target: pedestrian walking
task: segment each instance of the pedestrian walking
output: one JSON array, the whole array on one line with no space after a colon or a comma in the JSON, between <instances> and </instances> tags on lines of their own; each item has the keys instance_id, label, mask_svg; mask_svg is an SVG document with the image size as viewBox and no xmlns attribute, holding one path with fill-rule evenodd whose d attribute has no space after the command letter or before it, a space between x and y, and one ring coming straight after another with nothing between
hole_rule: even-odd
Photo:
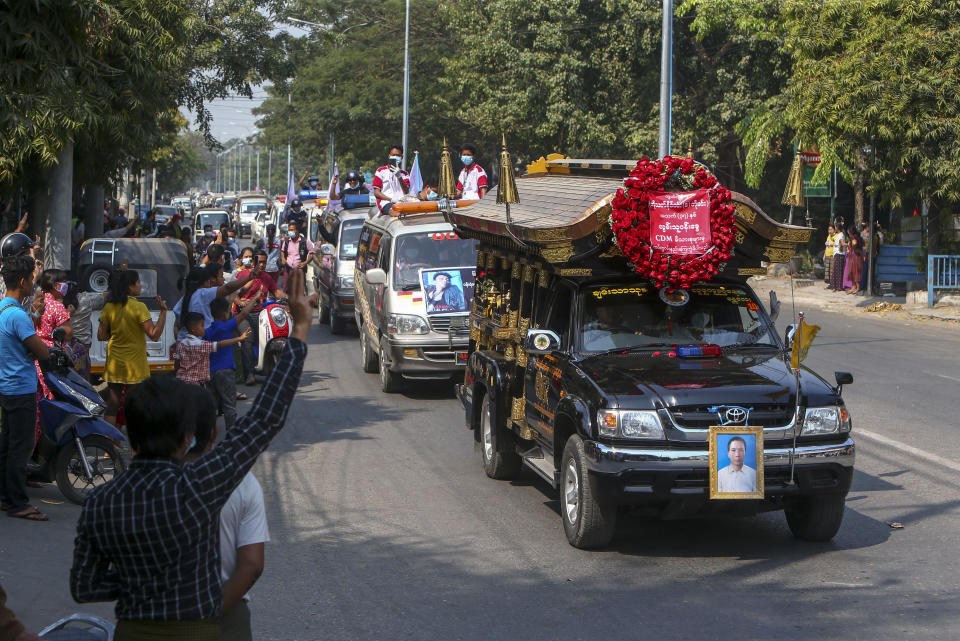
<instances>
[{"instance_id":1,"label":"pedestrian walking","mask_svg":"<svg viewBox=\"0 0 960 641\"><path fill-rule=\"evenodd\" d=\"M476 148L471 144L464 144L461 149L461 161L464 166L459 175L456 187L456 197L471 200L478 200L484 197L489 188L487 175L484 169L475 162Z\"/></svg>"},{"instance_id":2,"label":"pedestrian walking","mask_svg":"<svg viewBox=\"0 0 960 641\"><path fill-rule=\"evenodd\" d=\"M220 347L229 347L246 339L249 335L249 331L245 332L239 336L220 341L205 340L204 316L196 312L188 312L183 317L186 325L187 335L176 343L173 353L175 376L180 380L187 383L207 387L211 377L210 372L210 355ZM236 399L234 389L234 404Z\"/></svg>"},{"instance_id":3,"label":"pedestrian walking","mask_svg":"<svg viewBox=\"0 0 960 641\"><path fill-rule=\"evenodd\" d=\"M301 226L291 221L288 225L287 237L284 242L281 251L282 259L286 269L287 281L289 281L289 275L291 271L299 270L305 272L311 262L315 262L315 246L302 232Z\"/></svg>"},{"instance_id":4,"label":"pedestrian walking","mask_svg":"<svg viewBox=\"0 0 960 641\"><path fill-rule=\"evenodd\" d=\"M267 262L264 271L279 285L281 281L283 263L282 256L282 244L280 240L276 235L276 225L271 223L266 226L266 238L260 242L260 248L267 254Z\"/></svg>"},{"instance_id":5,"label":"pedestrian walking","mask_svg":"<svg viewBox=\"0 0 960 641\"><path fill-rule=\"evenodd\" d=\"M845 266L846 252L846 243L842 229L839 225L835 228L834 241L834 251L831 269L831 274L830 289L838 292L843 290L843 275Z\"/></svg>"},{"instance_id":6,"label":"pedestrian walking","mask_svg":"<svg viewBox=\"0 0 960 641\"><path fill-rule=\"evenodd\" d=\"M90 366L89 355L93 340L92 311L103 309L108 292L80 292L76 283L71 283L63 302L70 316L73 337L70 348L75 370L88 381L90 380Z\"/></svg>"},{"instance_id":7,"label":"pedestrian walking","mask_svg":"<svg viewBox=\"0 0 960 641\"><path fill-rule=\"evenodd\" d=\"M90 491L79 518L70 581L71 593L77 602L116 601L116 641L163 638L212 641L221 639L219 623L223 600L218 545L221 510L257 459L284 424L300 378L307 349L305 342L313 313L303 292L303 274L294 272L291 302L292 334L251 409L210 453L186 464L179 460L195 441L195 405L182 381L165 377L154 377L132 393L125 405L131 444L137 453L128 469L121 476Z\"/></svg>"},{"instance_id":8,"label":"pedestrian walking","mask_svg":"<svg viewBox=\"0 0 960 641\"><path fill-rule=\"evenodd\" d=\"M251 616L248 604L249 592L264 570L265 564L264 548L269 536L262 488L252 472L248 472L239 485L232 493L220 513L220 550L223 603L220 623L222 639L233 641L252 641ZM195 446L187 452L183 460L190 462L209 452L215 444L217 436L216 411L209 396L202 393L194 393L196 405Z\"/></svg>"},{"instance_id":9,"label":"pedestrian walking","mask_svg":"<svg viewBox=\"0 0 960 641\"><path fill-rule=\"evenodd\" d=\"M236 386L236 376L234 355L231 342L238 331L238 325L246 320L251 311L259 302L259 295L248 300L246 304L234 317L230 317L231 302L223 298L215 298L210 305L215 321L204 331L203 340L213 342L217 347L209 356L209 369L210 389L218 410L222 412L226 429L230 429L236 421L236 404L238 397ZM241 336L250 337L252 330L248 327L242 331ZM243 344L250 342L243 340Z\"/></svg>"},{"instance_id":10,"label":"pedestrian walking","mask_svg":"<svg viewBox=\"0 0 960 641\"><path fill-rule=\"evenodd\" d=\"M29 315L20 302L33 291L35 264L33 257L28 255L4 256L0 272L6 286L6 295L0 302L0 376L0 421L2 425L0 432L0 507L8 516L46 522L47 517L35 507L29 504L26 492L27 464L35 443L35 431L37 404L36 393L38 385L34 360L47 360L48 348L36 333L36 328Z\"/></svg>"},{"instance_id":11,"label":"pedestrian walking","mask_svg":"<svg viewBox=\"0 0 960 641\"><path fill-rule=\"evenodd\" d=\"M155 342L162 336L166 320L167 309L165 301L160 297L155 297L161 311L155 324L152 319L151 313L143 302L136 298L142 293L142 285L137 271L123 269L113 273L110 284L110 302L104 303L97 332L98 340L107 341L103 378L107 383L107 407L104 413L104 419L114 425L124 394L129 394L132 388L146 380L150 375L146 344L147 338Z\"/></svg>"}]
</instances>

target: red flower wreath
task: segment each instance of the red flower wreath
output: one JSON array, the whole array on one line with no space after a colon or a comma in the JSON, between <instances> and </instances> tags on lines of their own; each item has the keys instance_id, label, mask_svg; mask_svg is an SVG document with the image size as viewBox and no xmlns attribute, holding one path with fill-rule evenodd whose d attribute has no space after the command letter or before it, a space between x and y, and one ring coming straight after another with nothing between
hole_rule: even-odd
<instances>
[{"instance_id":1,"label":"red flower wreath","mask_svg":"<svg viewBox=\"0 0 960 641\"><path fill-rule=\"evenodd\" d=\"M731 192L721 185L710 171L692 159L666 156L661 160L641 159L625 180L612 201L611 225L616 242L635 271L659 287L686 289L699 282L707 281L718 273L720 264L729 259L735 236L734 206L730 204ZM710 247L700 255L679 255L658 250L651 245L649 204L652 193L659 191L692 191L697 189L706 189L710 199Z\"/></svg>"}]
</instances>

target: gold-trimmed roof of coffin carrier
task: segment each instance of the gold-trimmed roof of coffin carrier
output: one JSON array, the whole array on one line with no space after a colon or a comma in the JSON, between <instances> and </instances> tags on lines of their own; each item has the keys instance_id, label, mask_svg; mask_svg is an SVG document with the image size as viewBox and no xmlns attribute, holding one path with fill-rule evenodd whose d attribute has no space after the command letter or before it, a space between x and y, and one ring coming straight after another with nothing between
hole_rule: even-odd
<instances>
[{"instance_id":1,"label":"gold-trimmed roof of coffin carrier","mask_svg":"<svg viewBox=\"0 0 960 641\"><path fill-rule=\"evenodd\" d=\"M476 204L444 214L462 236L476 238L491 245L521 253L533 253L550 263L565 264L579 256L598 254L602 258L615 257L618 252L611 251L610 203L625 176L637 162L632 160L570 159L556 153L528 165L529 173L516 181L521 203L510 205L512 223L508 232L505 206L496 203L496 187ZM736 242L734 250L738 269L759 268L761 261L786 262L795 254L798 246L809 241L813 229L776 222L746 196L733 191L732 200L736 210ZM514 236L529 246L523 248L514 240Z\"/></svg>"}]
</instances>

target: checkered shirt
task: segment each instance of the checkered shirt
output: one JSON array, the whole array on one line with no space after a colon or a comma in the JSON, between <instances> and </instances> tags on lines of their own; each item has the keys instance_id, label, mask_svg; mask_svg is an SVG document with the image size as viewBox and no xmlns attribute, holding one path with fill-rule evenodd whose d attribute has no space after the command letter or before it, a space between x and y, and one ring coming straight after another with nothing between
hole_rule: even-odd
<instances>
[{"instance_id":1,"label":"checkered shirt","mask_svg":"<svg viewBox=\"0 0 960 641\"><path fill-rule=\"evenodd\" d=\"M217 342L204 340L189 333L186 338L176 343L173 353L173 359L180 362L176 374L178 379L190 384L202 384L210 381L210 354L217 350Z\"/></svg>"},{"instance_id":2,"label":"checkered shirt","mask_svg":"<svg viewBox=\"0 0 960 641\"><path fill-rule=\"evenodd\" d=\"M215 620L220 617L222 600L219 546L219 515L222 507L275 435L282 429L300 377L308 347L298 339L290 339L250 410L211 452L190 463L168 458L150 459L135 458L126 472L89 493L79 518L70 583L72 597L79 602L117 600L116 615L119 620Z\"/></svg>"}]
</instances>

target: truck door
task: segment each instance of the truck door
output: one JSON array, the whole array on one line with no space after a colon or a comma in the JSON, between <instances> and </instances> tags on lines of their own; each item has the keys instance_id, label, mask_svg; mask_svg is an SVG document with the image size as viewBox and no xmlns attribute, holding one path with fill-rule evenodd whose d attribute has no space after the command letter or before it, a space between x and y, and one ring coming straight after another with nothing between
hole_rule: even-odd
<instances>
[{"instance_id":1,"label":"truck door","mask_svg":"<svg viewBox=\"0 0 960 641\"><path fill-rule=\"evenodd\" d=\"M524 380L525 400L525 416L528 426L537 431L540 439L546 442L552 442L555 413L560 399L562 359L554 355L532 355L528 357ZM573 311L573 302L574 290L570 284L559 281L553 293L552 301L535 301L535 308L533 312L533 326L554 331L560 338L561 349L565 351L570 347L570 328Z\"/></svg>"}]
</instances>

